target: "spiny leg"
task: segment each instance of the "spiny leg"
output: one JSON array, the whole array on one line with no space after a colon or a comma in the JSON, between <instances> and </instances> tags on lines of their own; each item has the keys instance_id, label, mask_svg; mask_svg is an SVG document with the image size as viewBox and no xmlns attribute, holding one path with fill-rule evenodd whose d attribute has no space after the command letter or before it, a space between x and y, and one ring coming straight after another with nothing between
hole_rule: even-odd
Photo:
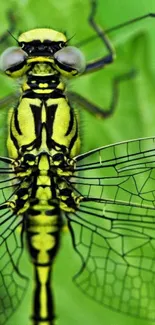
<instances>
[{"instance_id":1,"label":"spiny leg","mask_svg":"<svg viewBox=\"0 0 155 325\"><path fill-rule=\"evenodd\" d=\"M19 93L17 92L18 93L13 93L0 99L0 109L5 107L12 106L16 99L17 100L19 97Z\"/></svg>"},{"instance_id":2,"label":"spiny leg","mask_svg":"<svg viewBox=\"0 0 155 325\"><path fill-rule=\"evenodd\" d=\"M114 78L113 82L112 91L112 97L111 102L108 109L105 109L96 105L80 95L75 92L68 92L69 99L74 102L75 102L97 117L104 118L108 117L113 113L117 103L119 91L119 83L125 80L132 78L135 74L133 70L122 75L115 78ZM91 10L90 14L89 19L88 18L90 24L95 31L97 35L102 41L106 47L109 53L109 54L103 57L92 62L88 62L86 65L86 69L83 75L102 69L104 66L113 62L115 57L115 51L112 45L104 31L99 27L95 21L95 17L97 6L97 1L95 0L91 0Z\"/></svg>"},{"instance_id":3,"label":"spiny leg","mask_svg":"<svg viewBox=\"0 0 155 325\"><path fill-rule=\"evenodd\" d=\"M135 23L142 20L149 18L155 18L155 13L149 13L144 15L143 15L132 19L128 21L121 23L112 27L108 28L104 30L104 33L109 34L114 31L118 30ZM92 35L94 36L90 36L81 41L76 43L77 44L74 44L75 46L80 47L85 45L93 41L97 38L98 38L98 35Z\"/></svg>"},{"instance_id":4,"label":"spiny leg","mask_svg":"<svg viewBox=\"0 0 155 325\"><path fill-rule=\"evenodd\" d=\"M84 97L74 92L69 91L67 94L70 101L74 102L85 108L88 112L100 118L106 118L110 116L113 113L118 101L119 91L119 83L123 81L127 80L134 77L135 76L135 72L133 69L132 71L117 77L113 79L112 93L112 97L111 102L108 109L102 108L92 103Z\"/></svg>"},{"instance_id":5,"label":"spiny leg","mask_svg":"<svg viewBox=\"0 0 155 325\"><path fill-rule=\"evenodd\" d=\"M85 70L84 74L93 72L102 68L106 65L111 63L114 61L115 55L115 51L110 41L107 36L104 32L98 25L95 21L95 17L97 5L97 1L95 0L91 0L91 11L90 15L88 19L90 24L95 31L98 36L102 41L106 47L109 53L109 54L99 59L95 60L92 62L88 62L86 66L86 70Z\"/></svg>"}]
</instances>

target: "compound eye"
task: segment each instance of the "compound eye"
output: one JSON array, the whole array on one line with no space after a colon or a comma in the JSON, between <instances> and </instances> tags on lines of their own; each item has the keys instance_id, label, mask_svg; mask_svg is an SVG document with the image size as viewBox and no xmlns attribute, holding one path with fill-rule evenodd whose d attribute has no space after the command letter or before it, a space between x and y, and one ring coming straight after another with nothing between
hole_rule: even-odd
<instances>
[{"instance_id":1,"label":"compound eye","mask_svg":"<svg viewBox=\"0 0 155 325\"><path fill-rule=\"evenodd\" d=\"M71 46L67 46L58 51L54 54L54 57L60 64L70 68L70 69L77 70L78 73L82 73L85 70L86 64L85 58L83 54L78 48Z\"/></svg>"},{"instance_id":2,"label":"compound eye","mask_svg":"<svg viewBox=\"0 0 155 325\"><path fill-rule=\"evenodd\" d=\"M24 62L27 57L26 51L25 53L21 48L17 47L10 47L4 51L0 57L0 70L5 72L5 71L10 69L11 68Z\"/></svg>"}]
</instances>

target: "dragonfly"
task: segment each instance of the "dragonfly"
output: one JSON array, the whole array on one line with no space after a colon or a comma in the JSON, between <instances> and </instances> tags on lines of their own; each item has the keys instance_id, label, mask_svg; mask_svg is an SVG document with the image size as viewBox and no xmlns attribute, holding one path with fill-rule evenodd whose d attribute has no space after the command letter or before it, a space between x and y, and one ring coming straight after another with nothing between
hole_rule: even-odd
<instances>
[{"instance_id":1,"label":"dragonfly","mask_svg":"<svg viewBox=\"0 0 155 325\"><path fill-rule=\"evenodd\" d=\"M28 31L20 35L17 41L18 46L9 48L2 53L0 60L0 69L9 77L21 80L20 94L15 106L9 113L7 146L8 150L8 157L0 156L1 191L2 197L0 208L0 322L4 325L17 309L26 292L29 279L20 266L23 250L27 250L34 272L34 288L32 292L32 324L55 325L55 310L51 277L55 260L61 246L61 234L65 225L68 228L74 249L81 258L81 265L74 279L75 284L88 296L97 302L118 311L143 318L154 319L154 293L153 289L154 277L154 192L154 173L155 137L124 142L95 149L80 155L79 121L70 103L75 102L96 116L107 117L113 112L116 102L114 97L109 111L102 109L74 92L66 90L66 79L98 70L113 61L114 53L108 39L95 22L96 1L92 1L89 22L107 47L110 54L87 64L83 55L79 49L71 45L64 34L48 28L41 28ZM134 19L134 22L154 15L150 14ZM122 78L114 81L115 90Z\"/></svg>"}]
</instances>

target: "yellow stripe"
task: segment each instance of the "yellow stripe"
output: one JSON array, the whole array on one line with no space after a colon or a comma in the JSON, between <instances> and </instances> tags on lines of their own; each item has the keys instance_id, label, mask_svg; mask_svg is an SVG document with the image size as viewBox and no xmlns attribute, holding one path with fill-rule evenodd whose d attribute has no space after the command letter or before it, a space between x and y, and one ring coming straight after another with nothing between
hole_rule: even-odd
<instances>
[{"instance_id":1,"label":"yellow stripe","mask_svg":"<svg viewBox=\"0 0 155 325\"><path fill-rule=\"evenodd\" d=\"M37 267L38 274L39 280L41 286L40 299L40 316L43 318L47 318L48 314L47 308L48 302L47 300L46 285L48 279L49 271L49 267Z\"/></svg>"}]
</instances>

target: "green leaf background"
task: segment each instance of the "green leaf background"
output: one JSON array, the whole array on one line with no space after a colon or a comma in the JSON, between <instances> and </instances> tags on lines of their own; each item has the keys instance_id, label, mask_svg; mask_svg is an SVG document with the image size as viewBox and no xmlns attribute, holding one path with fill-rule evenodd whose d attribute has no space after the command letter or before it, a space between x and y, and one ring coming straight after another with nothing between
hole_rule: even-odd
<instances>
[{"instance_id":1,"label":"green leaf background","mask_svg":"<svg viewBox=\"0 0 155 325\"><path fill-rule=\"evenodd\" d=\"M80 108L80 124L82 143L82 151L84 152L102 145L124 140L155 135L155 82L154 78L155 72L155 18L148 19L124 28L110 34L111 39L116 49L117 57L115 63L103 70L73 81L68 87L80 93L90 100L106 109L110 102L112 91L112 81L114 77L135 69L137 73L135 78L121 83L118 104L114 115L106 120L97 119ZM72 247L70 235L67 231L62 236L62 246L53 269L53 283L56 307L57 325L95 325L119 325L123 324L132 325L148 325L153 323L146 320L142 320L117 313L93 302L79 291L72 282L72 276L77 272L79 265L79 259ZM88 23L90 0L37 0L20 0L13 1L1 2L0 18L1 16L0 33L4 33L9 27L7 16L8 8L16 14L17 20L14 36L17 37L19 33L37 27L48 27L67 32L68 39L73 36L72 45L94 34ZM144 14L155 11L155 0L149 0L98 0L96 20L103 28L111 27ZM31 290L34 282L31 282L27 293L18 310L8 321L7 325L27 325L31 323L29 316L31 312ZM81 48L85 54L87 59L93 59L107 53L101 42L97 40ZM6 108L0 111L0 154L4 155L6 148L5 144L7 133L6 117L8 112ZM4 76L0 76L0 98L16 90L16 84ZM32 267L28 260L28 256L24 256L23 267L25 272L32 277ZM14 40L10 37L9 44L16 45ZM5 44L0 44L1 51L5 49Z\"/></svg>"}]
</instances>

